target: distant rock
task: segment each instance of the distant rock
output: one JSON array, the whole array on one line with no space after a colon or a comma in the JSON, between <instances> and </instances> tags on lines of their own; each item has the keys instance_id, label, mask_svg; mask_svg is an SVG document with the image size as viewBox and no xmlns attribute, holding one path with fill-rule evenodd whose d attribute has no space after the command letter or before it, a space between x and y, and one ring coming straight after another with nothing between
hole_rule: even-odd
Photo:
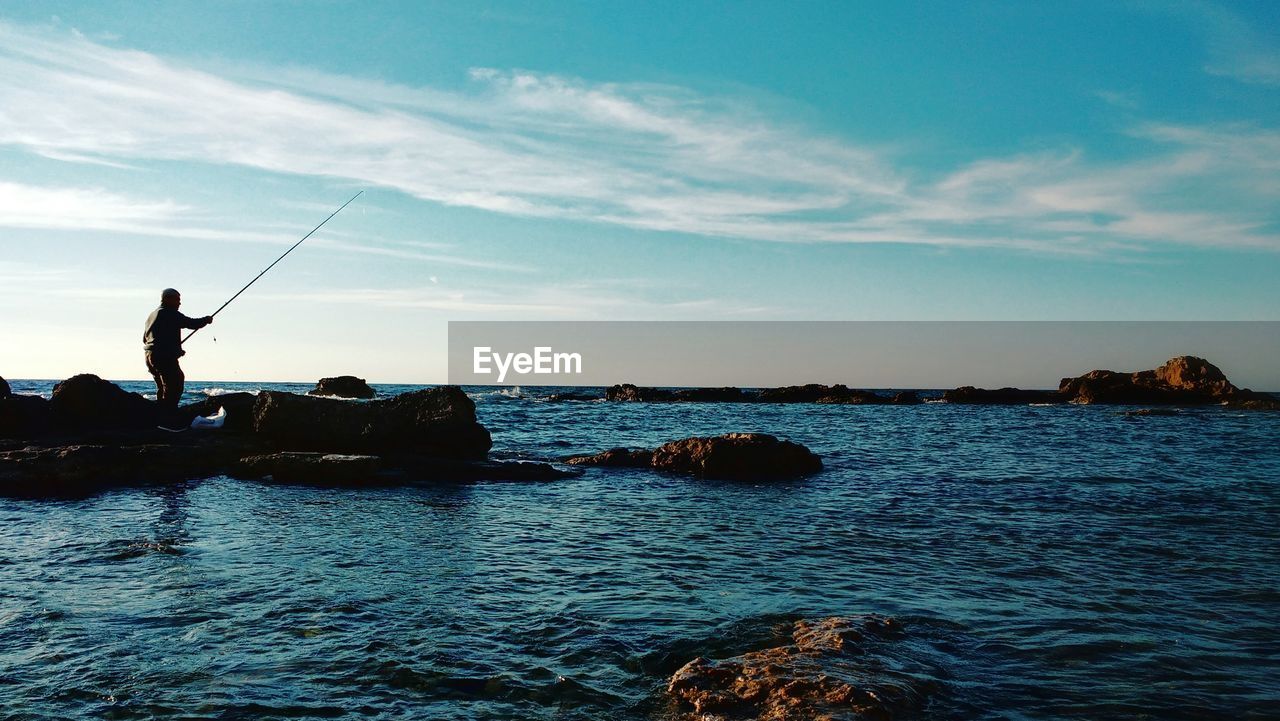
<instances>
[{"instance_id":1,"label":"distant rock","mask_svg":"<svg viewBox=\"0 0 1280 721\"><path fill-rule=\"evenodd\" d=\"M900 624L892 618L868 616L859 618L828 618L815 621L797 621L792 628L790 642L723 660L694 659L673 674L666 690L677 706L676 721L726 721L808 719L835 721L900 718L916 712L925 704L928 689L900 671L897 663L875 663L876 647L893 643L904 635Z\"/></svg>"},{"instance_id":2,"label":"distant rock","mask_svg":"<svg viewBox=\"0 0 1280 721\"><path fill-rule=\"evenodd\" d=\"M321 378L314 389L308 391L307 395L362 399L371 399L375 397L376 393L374 389L368 385L364 379L348 375L342 376Z\"/></svg>"},{"instance_id":3,"label":"distant rock","mask_svg":"<svg viewBox=\"0 0 1280 721\"><path fill-rule=\"evenodd\" d=\"M688 402L746 402L754 399L738 387L720 387L718 388L698 388L682 389L672 392L672 400Z\"/></svg>"},{"instance_id":4,"label":"distant rock","mask_svg":"<svg viewBox=\"0 0 1280 721\"><path fill-rule=\"evenodd\" d=\"M1220 369L1203 359L1191 356L1180 356L1171 359L1157 369L1128 373L1122 373L1106 370L1095 370L1078 377L1061 379L1059 393L1074 403L1084 404L1181 405L1198 405L1230 402L1241 392L1230 383Z\"/></svg>"},{"instance_id":5,"label":"distant rock","mask_svg":"<svg viewBox=\"0 0 1280 721\"><path fill-rule=\"evenodd\" d=\"M1062 403L1068 399L1057 391L1027 390L1009 387L993 390L976 388L972 386L965 386L946 391L943 395L943 402L954 404L999 405L1024 405L1036 403Z\"/></svg>"},{"instance_id":6,"label":"distant rock","mask_svg":"<svg viewBox=\"0 0 1280 721\"><path fill-rule=\"evenodd\" d=\"M918 405L923 402L916 392L912 391L901 391L894 395L889 402L894 405Z\"/></svg>"},{"instance_id":7,"label":"distant rock","mask_svg":"<svg viewBox=\"0 0 1280 721\"><path fill-rule=\"evenodd\" d=\"M851 389L842 384L828 386L819 384L807 384L799 386L791 386L761 389L758 395L759 402L776 403L813 403L836 404L888 404L889 398L868 391Z\"/></svg>"},{"instance_id":8,"label":"distant rock","mask_svg":"<svg viewBox=\"0 0 1280 721\"><path fill-rule=\"evenodd\" d=\"M385 400L357 403L271 391L262 391L255 400L253 429L256 434L272 440L283 450L316 450L334 453L378 453L390 451L408 451L447 458L484 459L491 445L489 432L476 421L474 402L457 386L445 386L406 393Z\"/></svg>"},{"instance_id":9,"label":"distant rock","mask_svg":"<svg viewBox=\"0 0 1280 721\"><path fill-rule=\"evenodd\" d=\"M620 446L597 454L574 456L568 458L564 461L571 465L614 467L648 467L652 464L653 450L631 450Z\"/></svg>"},{"instance_id":10,"label":"distant rock","mask_svg":"<svg viewBox=\"0 0 1280 721\"><path fill-rule=\"evenodd\" d=\"M597 454L568 457L565 462L572 465L612 467L649 467L659 470L689 474L710 479L737 480L785 480L813 474L823 469L821 458L801 444L782 440L770 435L749 433L730 433L711 437L692 437L667 443L653 451L615 448Z\"/></svg>"},{"instance_id":11,"label":"distant rock","mask_svg":"<svg viewBox=\"0 0 1280 721\"><path fill-rule=\"evenodd\" d=\"M802 477L819 472L823 468L821 458L802 445L779 439L771 435L752 433L731 433L712 437L693 437L667 443L653 451L652 467L661 470L686 473L709 479L742 480L778 480Z\"/></svg>"},{"instance_id":12,"label":"distant rock","mask_svg":"<svg viewBox=\"0 0 1280 721\"><path fill-rule=\"evenodd\" d=\"M628 383L609 386L605 392L605 399L611 401L644 402L669 401L674 400L672 392L668 390L641 387Z\"/></svg>"},{"instance_id":13,"label":"distant rock","mask_svg":"<svg viewBox=\"0 0 1280 721\"><path fill-rule=\"evenodd\" d=\"M54 422L64 430L139 428L153 426L160 420L161 412L156 404L143 398L140 394L127 392L118 386L92 374L79 374L54 385L50 407Z\"/></svg>"},{"instance_id":14,"label":"distant rock","mask_svg":"<svg viewBox=\"0 0 1280 721\"><path fill-rule=\"evenodd\" d=\"M577 392L566 392L552 394L546 397L547 401L559 402L564 401L596 401L601 400L602 396L596 394Z\"/></svg>"}]
</instances>

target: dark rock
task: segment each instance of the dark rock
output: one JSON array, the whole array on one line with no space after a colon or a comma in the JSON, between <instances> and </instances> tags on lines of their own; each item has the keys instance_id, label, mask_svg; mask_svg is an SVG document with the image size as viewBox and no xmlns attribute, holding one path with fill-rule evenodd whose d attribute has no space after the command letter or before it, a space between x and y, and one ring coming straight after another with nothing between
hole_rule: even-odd
<instances>
[{"instance_id":1,"label":"dark rock","mask_svg":"<svg viewBox=\"0 0 1280 721\"><path fill-rule=\"evenodd\" d=\"M11 395L0 400L0 438L31 439L47 434L52 429L52 413L49 401L39 396Z\"/></svg>"},{"instance_id":2,"label":"dark rock","mask_svg":"<svg viewBox=\"0 0 1280 721\"><path fill-rule=\"evenodd\" d=\"M972 386L965 386L944 392L943 401L954 404L1011 405L1019 405L1047 403L1062 403L1067 401L1067 397L1055 391L1027 390L1009 387L993 390L976 388Z\"/></svg>"},{"instance_id":3,"label":"dark rock","mask_svg":"<svg viewBox=\"0 0 1280 721\"><path fill-rule=\"evenodd\" d=\"M546 397L547 401L597 401L602 399L602 396L596 394L573 392L560 393L552 394Z\"/></svg>"},{"instance_id":4,"label":"dark rock","mask_svg":"<svg viewBox=\"0 0 1280 721\"><path fill-rule=\"evenodd\" d=\"M674 399L673 393L669 390L640 387L627 383L610 386L605 392L605 400L614 401L645 402L670 401Z\"/></svg>"},{"instance_id":5,"label":"dark rock","mask_svg":"<svg viewBox=\"0 0 1280 721\"><path fill-rule=\"evenodd\" d=\"M316 450L334 453L381 453L391 451L405 451L450 458L484 459L491 445L489 432L476 421L474 402L457 386L446 386L407 393L385 400L357 403L271 391L260 392L254 406L254 432L272 440L283 450Z\"/></svg>"},{"instance_id":6,"label":"dark rock","mask_svg":"<svg viewBox=\"0 0 1280 721\"><path fill-rule=\"evenodd\" d=\"M1232 407L1251 410L1280 410L1280 399L1271 394L1253 391L1248 389L1242 389L1228 397L1227 404Z\"/></svg>"},{"instance_id":7,"label":"dark rock","mask_svg":"<svg viewBox=\"0 0 1280 721\"><path fill-rule=\"evenodd\" d=\"M923 402L916 392L912 391L901 391L893 396L890 403L894 405L917 405Z\"/></svg>"},{"instance_id":8,"label":"dark rock","mask_svg":"<svg viewBox=\"0 0 1280 721\"><path fill-rule=\"evenodd\" d=\"M1225 402L1239 392L1217 367L1203 359L1190 356L1178 356L1156 369L1131 373L1120 373L1107 370L1095 370L1078 377L1062 379L1058 392L1075 404L1199 405Z\"/></svg>"},{"instance_id":9,"label":"dark rock","mask_svg":"<svg viewBox=\"0 0 1280 721\"><path fill-rule=\"evenodd\" d=\"M777 403L813 403L836 404L884 404L889 402L888 398L872 392L863 390L851 389L842 384L838 384L830 386L818 384L808 384L800 386L791 386L761 389L757 397L760 402Z\"/></svg>"},{"instance_id":10,"label":"dark rock","mask_svg":"<svg viewBox=\"0 0 1280 721\"><path fill-rule=\"evenodd\" d=\"M870 616L855 619L837 618L797 622L792 626L790 642L723 660L694 659L674 673L666 689L678 708L677 721L726 721L808 719L843 721L898 718L918 711L925 703L928 687L900 671L898 663L876 663L874 650L903 636L900 624L890 618Z\"/></svg>"},{"instance_id":11,"label":"dark rock","mask_svg":"<svg viewBox=\"0 0 1280 721\"><path fill-rule=\"evenodd\" d=\"M306 394L316 396L332 396L345 398L368 399L374 398L376 394L373 388L368 385L365 380L354 376L346 375L335 377L329 377L320 379L315 388Z\"/></svg>"},{"instance_id":12,"label":"dark rock","mask_svg":"<svg viewBox=\"0 0 1280 721\"><path fill-rule=\"evenodd\" d=\"M633 450L620 447L592 455L585 455L569 457L564 462L573 465L614 467L650 467L653 457L653 451L647 450Z\"/></svg>"},{"instance_id":13,"label":"dark rock","mask_svg":"<svg viewBox=\"0 0 1280 721\"><path fill-rule=\"evenodd\" d=\"M253 430L253 411L257 397L253 393L238 392L212 396L181 407L179 416L185 426L189 426L192 419L198 416L213 416L222 408L226 408L226 417L221 430L232 432L248 432Z\"/></svg>"},{"instance_id":14,"label":"dark rock","mask_svg":"<svg viewBox=\"0 0 1280 721\"><path fill-rule=\"evenodd\" d=\"M0 376L0 400L7 399L11 394L10 386L4 378Z\"/></svg>"},{"instance_id":15,"label":"dark rock","mask_svg":"<svg viewBox=\"0 0 1280 721\"><path fill-rule=\"evenodd\" d=\"M113 487L143 485L203 478L223 473L241 457L257 449L253 440L242 437L221 437L201 436L199 444L185 441L191 436L154 431L152 436L172 441L165 443L152 442L133 445L77 444L51 447L31 446L22 449L0 452L0 495L24 497L47 497L89 494Z\"/></svg>"},{"instance_id":16,"label":"dark rock","mask_svg":"<svg viewBox=\"0 0 1280 721\"><path fill-rule=\"evenodd\" d=\"M281 452L246 457L241 460L237 475L242 477L259 478L271 477L275 482L323 485L356 485L369 484L375 481L382 462L380 456L332 454L316 452Z\"/></svg>"},{"instance_id":17,"label":"dark rock","mask_svg":"<svg viewBox=\"0 0 1280 721\"><path fill-rule=\"evenodd\" d=\"M739 388L733 387L721 387L719 388L696 388L676 390L672 394L672 400L687 402L746 402L754 399Z\"/></svg>"},{"instance_id":18,"label":"dark rock","mask_svg":"<svg viewBox=\"0 0 1280 721\"><path fill-rule=\"evenodd\" d=\"M80 374L54 385L50 406L54 422L65 430L104 428L138 428L156 425L161 419L157 405L138 394L128 392L116 385L91 374Z\"/></svg>"},{"instance_id":19,"label":"dark rock","mask_svg":"<svg viewBox=\"0 0 1280 721\"><path fill-rule=\"evenodd\" d=\"M1123 411L1120 415L1136 417L1157 416L1173 416L1181 414L1178 409L1168 408L1145 408Z\"/></svg>"},{"instance_id":20,"label":"dark rock","mask_svg":"<svg viewBox=\"0 0 1280 721\"><path fill-rule=\"evenodd\" d=\"M782 441L771 435L746 433L732 433L713 437L693 437L665 444L654 451L651 466L661 470L694 474L703 478L734 480L774 480L794 478L812 474L822 470L822 460L802 445L788 441Z\"/></svg>"}]
</instances>

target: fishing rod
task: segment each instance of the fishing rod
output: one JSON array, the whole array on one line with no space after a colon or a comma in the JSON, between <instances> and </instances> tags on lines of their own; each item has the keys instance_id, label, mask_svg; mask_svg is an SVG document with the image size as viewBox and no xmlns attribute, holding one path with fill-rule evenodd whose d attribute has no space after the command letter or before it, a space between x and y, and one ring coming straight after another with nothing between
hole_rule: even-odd
<instances>
[{"instance_id":1,"label":"fishing rod","mask_svg":"<svg viewBox=\"0 0 1280 721\"><path fill-rule=\"evenodd\" d=\"M346 207L365 191L361 190L354 196L332 213L323 221L304 236L250 281L214 312L208 317L213 318L224 309L272 268ZM201 328L195 328L186 337L182 338L181 343L185 343Z\"/></svg>"}]
</instances>

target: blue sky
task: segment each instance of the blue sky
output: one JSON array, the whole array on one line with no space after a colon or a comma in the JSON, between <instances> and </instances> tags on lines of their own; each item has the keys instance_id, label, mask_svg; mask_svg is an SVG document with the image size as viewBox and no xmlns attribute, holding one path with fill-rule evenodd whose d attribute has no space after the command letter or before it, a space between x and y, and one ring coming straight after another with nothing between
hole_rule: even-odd
<instances>
[{"instance_id":1,"label":"blue sky","mask_svg":"<svg viewBox=\"0 0 1280 721\"><path fill-rule=\"evenodd\" d=\"M86 370L117 379L143 377L139 330L161 287L179 287L190 315L208 313L358 188L368 192L220 316L184 359L188 378L217 380L307 380L343 372L394 383L444 380L446 321L486 319L1270 320L1280 318L1280 6L1273 3L220 3L8 2L0 14L0 376L55 378Z\"/></svg>"}]
</instances>

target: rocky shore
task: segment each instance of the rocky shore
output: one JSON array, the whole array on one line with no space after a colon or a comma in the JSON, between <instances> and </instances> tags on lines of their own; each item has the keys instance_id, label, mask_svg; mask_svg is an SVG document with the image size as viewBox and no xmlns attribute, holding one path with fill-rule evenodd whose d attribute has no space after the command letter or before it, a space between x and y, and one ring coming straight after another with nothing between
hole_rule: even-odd
<instances>
[{"instance_id":1,"label":"rocky shore","mask_svg":"<svg viewBox=\"0 0 1280 721\"><path fill-rule=\"evenodd\" d=\"M488 430L477 422L474 403L457 387L449 386L420 390L383 400L355 402L269 391L216 396L166 413L153 402L93 375L82 373L55 385L51 399L11 394L7 382L0 387L0 495L36 497L87 493L118 485L172 482L221 474L277 481L359 485L429 481L545 480L572 475L547 464L487 461L491 440ZM208 416L225 411L223 426L215 430L190 429L176 432L157 427L186 428L196 416Z\"/></svg>"},{"instance_id":2,"label":"rocky shore","mask_svg":"<svg viewBox=\"0 0 1280 721\"><path fill-rule=\"evenodd\" d=\"M890 665L873 661L872 647L895 642L905 634L900 623L891 618L875 616L852 618L834 617L793 623L789 638L774 646L726 659L714 660L701 657L694 659L673 674L666 689L674 707L673 717L682 721L783 721L787 719L824 719L830 721L900 718L920 709L929 692Z\"/></svg>"},{"instance_id":3,"label":"rocky shore","mask_svg":"<svg viewBox=\"0 0 1280 721\"><path fill-rule=\"evenodd\" d=\"M1082 404L1187 406L1221 405L1260 410L1280 410L1280 400L1269 394L1238 388L1229 381L1220 369L1206 360L1192 356L1177 356L1156 369L1127 373L1096 369L1081 376L1062 378L1056 391L1012 388L988 389L965 386L946 391L941 398L944 403L972 405ZM798 403L867 405L914 405L923 402L916 392L908 391L886 395L867 390L851 389L843 385L809 385L754 389L730 387L681 389L676 390L621 384L606 388L604 400L627 402L697 402ZM581 400L574 396L563 400Z\"/></svg>"}]
</instances>

